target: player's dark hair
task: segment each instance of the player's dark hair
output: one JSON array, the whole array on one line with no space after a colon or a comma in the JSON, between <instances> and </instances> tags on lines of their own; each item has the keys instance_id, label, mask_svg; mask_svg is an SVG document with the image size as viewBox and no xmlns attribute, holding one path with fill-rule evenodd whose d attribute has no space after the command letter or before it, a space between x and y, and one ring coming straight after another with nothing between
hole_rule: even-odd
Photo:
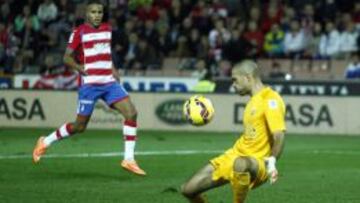
<instances>
[{"instance_id":1,"label":"player's dark hair","mask_svg":"<svg viewBox=\"0 0 360 203\"><path fill-rule=\"evenodd\" d=\"M109 15L107 11L108 9L106 3L103 3L107 1L102 0L88 0L86 4L88 6L92 4L98 4L103 6L104 12L104 16L102 21L105 22L107 22L109 18Z\"/></svg>"}]
</instances>

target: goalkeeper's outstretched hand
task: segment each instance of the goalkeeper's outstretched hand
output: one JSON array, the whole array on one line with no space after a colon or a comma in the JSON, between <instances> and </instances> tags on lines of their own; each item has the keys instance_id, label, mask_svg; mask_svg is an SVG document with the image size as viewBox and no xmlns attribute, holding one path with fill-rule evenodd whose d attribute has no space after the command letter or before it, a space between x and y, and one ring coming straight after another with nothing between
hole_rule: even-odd
<instances>
[{"instance_id":1,"label":"goalkeeper's outstretched hand","mask_svg":"<svg viewBox=\"0 0 360 203\"><path fill-rule=\"evenodd\" d=\"M274 156L270 156L270 157L265 158L265 162L266 168L269 178L270 184L274 184L277 181L278 177L278 172L276 168L276 158Z\"/></svg>"}]
</instances>

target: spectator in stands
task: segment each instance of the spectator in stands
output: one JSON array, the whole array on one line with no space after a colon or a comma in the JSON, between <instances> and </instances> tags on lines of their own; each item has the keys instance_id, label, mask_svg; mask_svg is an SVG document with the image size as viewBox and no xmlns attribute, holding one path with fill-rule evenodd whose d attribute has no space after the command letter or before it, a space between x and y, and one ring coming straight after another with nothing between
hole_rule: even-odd
<instances>
[{"instance_id":1,"label":"spectator in stands","mask_svg":"<svg viewBox=\"0 0 360 203\"><path fill-rule=\"evenodd\" d=\"M145 25L141 31L140 38L142 38L146 40L148 42L153 46L156 46L156 44L158 37L158 33L156 29L155 30L155 25L153 20L149 19L145 21Z\"/></svg>"},{"instance_id":2,"label":"spectator in stands","mask_svg":"<svg viewBox=\"0 0 360 203\"><path fill-rule=\"evenodd\" d=\"M290 29L290 25L293 20L297 18L296 13L294 9L295 8L289 7L285 7L284 10L284 15L281 19L280 27L284 30L282 31L289 31Z\"/></svg>"},{"instance_id":3,"label":"spectator in stands","mask_svg":"<svg viewBox=\"0 0 360 203\"><path fill-rule=\"evenodd\" d=\"M239 0L241 1L235 0L223 0L223 2L224 2L228 12L228 16L236 16L241 18L241 19L245 17L248 13L246 12L241 12L244 11L249 11L251 7L249 2L252 2L252 0Z\"/></svg>"},{"instance_id":4,"label":"spectator in stands","mask_svg":"<svg viewBox=\"0 0 360 203\"><path fill-rule=\"evenodd\" d=\"M11 22L10 13L10 4L9 2L5 2L1 4L0 11L0 22L2 22L4 24L9 24L7 23Z\"/></svg>"},{"instance_id":5,"label":"spectator in stands","mask_svg":"<svg viewBox=\"0 0 360 203\"><path fill-rule=\"evenodd\" d=\"M221 42L225 43L231 39L231 35L230 31L228 31L224 25L224 24L223 20L220 19L215 22L215 26L214 29L211 30L209 34L209 43L212 48L214 48L222 46Z\"/></svg>"},{"instance_id":6,"label":"spectator in stands","mask_svg":"<svg viewBox=\"0 0 360 203\"><path fill-rule=\"evenodd\" d=\"M214 92L216 87L216 84L213 79L213 75L209 73L207 73L202 79L198 81L198 83L193 87L191 91L199 93L207 93Z\"/></svg>"},{"instance_id":7,"label":"spectator in stands","mask_svg":"<svg viewBox=\"0 0 360 203\"><path fill-rule=\"evenodd\" d=\"M249 12L249 21L253 21L257 23L258 26L260 22L261 24L261 15L259 7L254 6L254 7L251 8Z\"/></svg>"},{"instance_id":8,"label":"spectator in stands","mask_svg":"<svg viewBox=\"0 0 360 203\"><path fill-rule=\"evenodd\" d=\"M209 5L204 1L206 0L199 0L195 6L194 5L191 11L190 16L191 17L194 24L202 33L208 31L207 28L208 23L207 21L209 16L210 10Z\"/></svg>"},{"instance_id":9,"label":"spectator in stands","mask_svg":"<svg viewBox=\"0 0 360 203\"><path fill-rule=\"evenodd\" d=\"M233 30L232 31L231 39L224 45L223 52L223 57L221 57L230 61L230 62L234 64L247 58L252 58L255 56L257 48L256 47L252 45L250 41L246 40L242 33L242 32L237 29Z\"/></svg>"},{"instance_id":10,"label":"spectator in stands","mask_svg":"<svg viewBox=\"0 0 360 203\"><path fill-rule=\"evenodd\" d=\"M117 67L131 68L139 49L139 43L129 43L129 36L133 34L147 40L154 47L157 57L161 60L165 57L180 57L180 61L184 61L192 67L193 59L200 58L204 59L209 66L218 70L219 64L223 59L250 57L283 57L298 56L300 48L293 48L297 45L304 45L304 56L313 59L346 57L355 50L359 50L360 42L359 30L360 26L360 5L359 1L321 0L295 0L287 1L275 0L259 1L243 0L239 1L231 0L201 0L197 1L187 0L155 0L136 10L129 11L127 1L110 1L110 11L105 13L115 20L113 37L118 38L113 46L115 54L119 60L114 61ZM4 52L11 70L18 71L14 64L22 70L28 70L29 63L38 66L48 51L63 52L68 38L68 32L69 28L83 21L83 0L28 0L24 1L8 0L2 0L0 7L0 20L6 28L8 36L7 50L1 49L2 60L0 66L4 67ZM242 40L230 36L237 32L257 49L238 48ZM300 31L305 35L305 43L295 43ZM298 20L301 28L291 30L294 19ZM327 25L326 33L322 35L321 25L325 21ZM31 25L31 32L24 28ZM0 44L5 44L3 37ZM31 43L35 38L38 43ZM264 33L262 29L271 30ZM239 56L245 54L243 50L247 50L245 56ZM25 23L30 19L31 23ZM16 33L16 38L12 30ZM340 35L338 30L342 31Z\"/></svg>"},{"instance_id":11,"label":"spectator in stands","mask_svg":"<svg viewBox=\"0 0 360 203\"><path fill-rule=\"evenodd\" d=\"M150 4L146 4L143 6L138 8L137 11L137 16L139 20L144 22L148 20L157 21L159 17L159 11L157 6L153 6Z\"/></svg>"},{"instance_id":12,"label":"spectator in stands","mask_svg":"<svg viewBox=\"0 0 360 203\"><path fill-rule=\"evenodd\" d=\"M280 24L281 19L283 14L283 9L281 5L272 4L268 4L270 5L267 5L267 8L265 12L265 16L262 21L262 28L263 32L267 32L271 29L274 24Z\"/></svg>"},{"instance_id":13,"label":"spectator in stands","mask_svg":"<svg viewBox=\"0 0 360 203\"><path fill-rule=\"evenodd\" d=\"M195 65L195 69L191 74L191 76L199 79L200 80L206 79L205 78L209 71L208 70L206 66L206 61L203 59L198 59Z\"/></svg>"},{"instance_id":14,"label":"spectator in stands","mask_svg":"<svg viewBox=\"0 0 360 203\"><path fill-rule=\"evenodd\" d=\"M44 0L44 2L39 6L37 11L37 15L40 20L44 25L46 27L57 18L58 13L58 9L56 4L51 0Z\"/></svg>"},{"instance_id":15,"label":"spectator in stands","mask_svg":"<svg viewBox=\"0 0 360 203\"><path fill-rule=\"evenodd\" d=\"M17 56L22 65L22 70L25 71L34 72L38 72L38 70L32 70L31 68L35 67L35 63L38 56L39 56L38 51L40 50L38 45L39 45L40 40L39 39L39 33L33 29L32 21L28 20L27 22L26 20L25 28L19 33L17 33L17 35L21 41L20 42L20 48L19 53Z\"/></svg>"},{"instance_id":16,"label":"spectator in stands","mask_svg":"<svg viewBox=\"0 0 360 203\"><path fill-rule=\"evenodd\" d=\"M357 51L360 55L360 33L357 39L357 45L358 51Z\"/></svg>"},{"instance_id":17,"label":"spectator in stands","mask_svg":"<svg viewBox=\"0 0 360 203\"><path fill-rule=\"evenodd\" d=\"M284 43L284 48L285 56L292 58L299 58L302 56L306 43L306 37L304 32L300 27L300 22L296 20L292 20L291 23L290 30L285 34Z\"/></svg>"},{"instance_id":18,"label":"spectator in stands","mask_svg":"<svg viewBox=\"0 0 360 203\"><path fill-rule=\"evenodd\" d=\"M125 68L125 59L128 52L129 42L129 37L131 33L135 33L135 24L133 19L129 19L125 22L123 27L118 26L118 21L114 18L110 18L110 22L112 22L113 29L112 33L113 41L112 39L112 44L114 59L113 57L114 63L116 68L120 69L127 68L126 66Z\"/></svg>"},{"instance_id":19,"label":"spectator in stands","mask_svg":"<svg viewBox=\"0 0 360 203\"><path fill-rule=\"evenodd\" d=\"M360 25L360 2L356 2L354 3L353 16L353 20L356 24Z\"/></svg>"},{"instance_id":20,"label":"spectator in stands","mask_svg":"<svg viewBox=\"0 0 360 203\"><path fill-rule=\"evenodd\" d=\"M234 29L237 29L239 25L240 21L241 23L241 18L240 18L236 16L234 17L229 17L227 20L227 27L229 31L230 29L230 31Z\"/></svg>"},{"instance_id":21,"label":"spectator in stands","mask_svg":"<svg viewBox=\"0 0 360 203\"><path fill-rule=\"evenodd\" d=\"M77 4L75 8L74 19L73 24L74 28L75 26L79 26L81 24L85 22L84 15L85 17L85 9L86 11L85 6L87 5L83 4Z\"/></svg>"},{"instance_id":22,"label":"spectator in stands","mask_svg":"<svg viewBox=\"0 0 360 203\"><path fill-rule=\"evenodd\" d=\"M5 72L5 68L6 68L5 64L6 64L5 62L7 58L6 49L7 49L8 41L8 35L7 30L4 23L0 22L0 70L1 72Z\"/></svg>"},{"instance_id":23,"label":"spectator in stands","mask_svg":"<svg viewBox=\"0 0 360 203\"><path fill-rule=\"evenodd\" d=\"M320 42L322 34L322 24L318 22L315 22L310 36L309 36L306 48L304 55L309 58L313 59L317 59L321 58L319 49L320 47Z\"/></svg>"},{"instance_id":24,"label":"spectator in stands","mask_svg":"<svg viewBox=\"0 0 360 203\"><path fill-rule=\"evenodd\" d=\"M281 66L279 62L273 61L269 74L269 76L267 76L271 79L278 80L284 80L286 76L286 73L283 71Z\"/></svg>"},{"instance_id":25,"label":"spectator in stands","mask_svg":"<svg viewBox=\"0 0 360 203\"><path fill-rule=\"evenodd\" d=\"M228 12L226 7L224 3L222 1L218 0L212 0L211 7L209 8L209 12L208 14L212 16L218 16L222 18L226 18L228 16Z\"/></svg>"},{"instance_id":26,"label":"spectator in stands","mask_svg":"<svg viewBox=\"0 0 360 203\"><path fill-rule=\"evenodd\" d=\"M158 52L160 58L162 59L167 56L169 56L171 51L173 48L170 32L168 32L169 28L165 26L161 27L159 27L158 30L159 36L156 43L156 48Z\"/></svg>"},{"instance_id":27,"label":"spectator in stands","mask_svg":"<svg viewBox=\"0 0 360 203\"><path fill-rule=\"evenodd\" d=\"M188 36L187 41L188 45L187 45L189 48L190 56L195 57L197 57L199 47L198 47L200 43L200 34L198 29L194 28L191 31L190 36Z\"/></svg>"},{"instance_id":28,"label":"spectator in stands","mask_svg":"<svg viewBox=\"0 0 360 203\"><path fill-rule=\"evenodd\" d=\"M350 62L346 68L345 73L345 78L348 79L359 79L360 77L360 60L359 53L352 53Z\"/></svg>"},{"instance_id":29,"label":"spectator in stands","mask_svg":"<svg viewBox=\"0 0 360 203\"><path fill-rule=\"evenodd\" d=\"M352 53L357 51L358 50L357 43L357 39L359 35L359 32L356 30L355 25L353 22L350 14L344 14L344 18L343 23L344 29L342 33L340 35L340 54L341 58L349 59L351 54Z\"/></svg>"},{"instance_id":30,"label":"spectator in stands","mask_svg":"<svg viewBox=\"0 0 360 203\"><path fill-rule=\"evenodd\" d=\"M31 21L32 29L35 31L39 31L40 27L40 22L37 16L31 14L30 6L28 5L26 5L23 9L23 13L16 16L15 21L15 32L18 33L22 32L25 28L27 21Z\"/></svg>"},{"instance_id":31,"label":"spectator in stands","mask_svg":"<svg viewBox=\"0 0 360 203\"><path fill-rule=\"evenodd\" d=\"M78 87L78 83L77 78L78 74L75 72L71 71L58 60L60 57L53 54L47 54L41 67L40 71L41 77L35 82L34 87L36 89L75 89Z\"/></svg>"},{"instance_id":32,"label":"spectator in stands","mask_svg":"<svg viewBox=\"0 0 360 203\"><path fill-rule=\"evenodd\" d=\"M159 59L157 53L152 44L145 40L146 39L143 39L139 40L139 47L137 55L136 53L135 61L136 61L132 69L138 71L138 73L144 73L144 71L149 70L158 69L160 64Z\"/></svg>"},{"instance_id":33,"label":"spectator in stands","mask_svg":"<svg viewBox=\"0 0 360 203\"><path fill-rule=\"evenodd\" d=\"M139 42L139 51L136 57L136 61L137 61L141 63L141 69L143 70L147 70L158 69L160 65L160 63L159 58L157 52L151 44L147 41L143 39L142 38Z\"/></svg>"},{"instance_id":34,"label":"spectator in stands","mask_svg":"<svg viewBox=\"0 0 360 203\"><path fill-rule=\"evenodd\" d=\"M172 0L171 5L171 7L169 11L168 10L169 14L170 25L177 25L181 24L186 15L185 11L184 13L184 8L183 4L181 4L180 0Z\"/></svg>"},{"instance_id":35,"label":"spectator in stands","mask_svg":"<svg viewBox=\"0 0 360 203\"><path fill-rule=\"evenodd\" d=\"M320 54L322 58L336 58L338 55L340 50L340 46L341 42L340 35L333 22L331 21L327 21L326 26L326 32L322 34L320 41L319 50L320 50Z\"/></svg>"},{"instance_id":36,"label":"spectator in stands","mask_svg":"<svg viewBox=\"0 0 360 203\"><path fill-rule=\"evenodd\" d=\"M75 4L69 0L59 0L57 6L58 4L58 16L62 19L67 19L65 20L72 19L74 16L75 8ZM118 9L116 10L121 10L119 9Z\"/></svg>"},{"instance_id":37,"label":"spectator in stands","mask_svg":"<svg viewBox=\"0 0 360 203\"><path fill-rule=\"evenodd\" d=\"M265 36L264 49L266 53L269 57L280 57L283 55L284 51L284 32L280 29L279 25L275 23L275 24L272 25L271 31L267 32Z\"/></svg>"},{"instance_id":38,"label":"spectator in stands","mask_svg":"<svg viewBox=\"0 0 360 203\"><path fill-rule=\"evenodd\" d=\"M75 7L75 6L71 1L67 0L59 0L58 3L58 16L56 21L50 26L48 27L51 27L53 32L57 33L59 42L58 44L62 51L65 49L67 44L69 32L71 30L74 17Z\"/></svg>"},{"instance_id":39,"label":"spectator in stands","mask_svg":"<svg viewBox=\"0 0 360 203\"><path fill-rule=\"evenodd\" d=\"M218 71L217 78L229 78L231 76L232 64L230 61L226 60L221 60L218 64Z\"/></svg>"},{"instance_id":40,"label":"spectator in stands","mask_svg":"<svg viewBox=\"0 0 360 203\"><path fill-rule=\"evenodd\" d=\"M294 8L303 8L305 6L309 4L313 4L319 0L290 0L292 1L288 1L289 6L293 7Z\"/></svg>"},{"instance_id":41,"label":"spectator in stands","mask_svg":"<svg viewBox=\"0 0 360 203\"><path fill-rule=\"evenodd\" d=\"M139 42L138 35L135 33L131 33L128 38L129 38L129 42L126 48L126 50L123 61L124 61L124 64L123 64L125 71L130 70L133 66L133 65L136 61L136 57L138 53L139 49Z\"/></svg>"},{"instance_id":42,"label":"spectator in stands","mask_svg":"<svg viewBox=\"0 0 360 203\"><path fill-rule=\"evenodd\" d=\"M188 16L190 15L192 10L194 6L194 2L191 0L180 0L181 4L181 11L183 14L183 16Z\"/></svg>"},{"instance_id":43,"label":"spectator in stands","mask_svg":"<svg viewBox=\"0 0 360 203\"><path fill-rule=\"evenodd\" d=\"M114 17L112 18L116 19L117 26L120 28L121 26L121 28L125 26L125 21L126 23L128 17L128 13L126 9L127 8L122 7L117 7L112 10L112 16L110 17Z\"/></svg>"},{"instance_id":44,"label":"spectator in stands","mask_svg":"<svg viewBox=\"0 0 360 203\"><path fill-rule=\"evenodd\" d=\"M196 27L193 22L192 18L188 17L186 17L183 21L181 25L180 24L180 29L179 31L181 36L185 36L186 37L190 36L191 32L192 29Z\"/></svg>"},{"instance_id":45,"label":"spectator in stands","mask_svg":"<svg viewBox=\"0 0 360 203\"><path fill-rule=\"evenodd\" d=\"M38 35L38 39L37 43L38 49L42 50L44 51L43 55L46 52L53 52L57 51L59 42L58 35L59 34L61 34L53 31L55 30L49 28L42 28L39 33Z\"/></svg>"},{"instance_id":46,"label":"spectator in stands","mask_svg":"<svg viewBox=\"0 0 360 203\"><path fill-rule=\"evenodd\" d=\"M41 65L39 72L41 74L55 74L65 71L61 68L60 70L60 66L57 66L55 59L53 54L47 54L42 64Z\"/></svg>"},{"instance_id":47,"label":"spectator in stands","mask_svg":"<svg viewBox=\"0 0 360 203\"><path fill-rule=\"evenodd\" d=\"M224 47L228 42L231 38L231 33L225 28L223 20L220 20L220 19L215 22L215 25L214 29L211 30L209 34L209 42L211 50L213 60L218 61L220 61L222 58L222 52Z\"/></svg>"},{"instance_id":48,"label":"spectator in stands","mask_svg":"<svg viewBox=\"0 0 360 203\"><path fill-rule=\"evenodd\" d=\"M202 36L201 37L199 46L198 44L198 48L197 57L199 58L203 58L208 59L209 57L210 47L208 39L208 37L204 35Z\"/></svg>"},{"instance_id":49,"label":"spectator in stands","mask_svg":"<svg viewBox=\"0 0 360 203\"><path fill-rule=\"evenodd\" d=\"M38 8L39 6L42 2L43 1L35 0L28 0L23 2L26 4L23 6L28 5L30 6L31 14L32 14L36 15L37 13ZM66 3L69 4L71 3Z\"/></svg>"},{"instance_id":50,"label":"spectator in stands","mask_svg":"<svg viewBox=\"0 0 360 203\"><path fill-rule=\"evenodd\" d=\"M322 22L327 21L333 21L334 23L336 16L337 10L337 6L335 0L324 0L322 1L321 1L320 5L317 9L316 12Z\"/></svg>"},{"instance_id":51,"label":"spectator in stands","mask_svg":"<svg viewBox=\"0 0 360 203\"><path fill-rule=\"evenodd\" d=\"M163 27L169 28L168 27L170 26L169 21L169 17L167 11L164 9L160 9L159 12L159 19L155 22L155 26L157 31Z\"/></svg>"},{"instance_id":52,"label":"spectator in stands","mask_svg":"<svg viewBox=\"0 0 360 203\"><path fill-rule=\"evenodd\" d=\"M4 27L4 28L0 34L0 38L4 47L4 52L5 56L4 60L0 63L4 68L4 72L7 73L15 73L15 66L14 66L16 59L16 58L19 54L20 43L20 39L16 36L15 35L13 31L13 26L14 25L10 24L6 27L3 23ZM17 70L21 70L20 66ZM1 28L1 24L0 22L0 26Z\"/></svg>"},{"instance_id":53,"label":"spectator in stands","mask_svg":"<svg viewBox=\"0 0 360 203\"><path fill-rule=\"evenodd\" d=\"M313 5L311 4L305 4L303 10L301 14L301 26L305 29L305 33L307 31L311 31L312 27L313 28L315 21L315 10Z\"/></svg>"},{"instance_id":54,"label":"spectator in stands","mask_svg":"<svg viewBox=\"0 0 360 203\"><path fill-rule=\"evenodd\" d=\"M162 9L169 9L171 8L172 0L153 0L153 4L157 6ZM125 3L126 5L126 0Z\"/></svg>"},{"instance_id":55,"label":"spectator in stands","mask_svg":"<svg viewBox=\"0 0 360 203\"><path fill-rule=\"evenodd\" d=\"M259 57L262 53L263 48L264 38L263 32L259 29L257 24L255 21L251 21L248 23L248 27L247 30L244 34L244 38L251 43L253 47L256 47L255 53L254 53L256 57Z\"/></svg>"}]
</instances>

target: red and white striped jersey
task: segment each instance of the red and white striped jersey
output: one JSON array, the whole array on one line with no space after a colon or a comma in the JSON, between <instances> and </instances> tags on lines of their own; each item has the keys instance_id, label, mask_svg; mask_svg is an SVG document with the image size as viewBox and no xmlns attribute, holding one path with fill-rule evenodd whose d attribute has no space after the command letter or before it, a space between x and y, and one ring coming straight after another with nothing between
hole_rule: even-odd
<instances>
[{"instance_id":1,"label":"red and white striped jersey","mask_svg":"<svg viewBox=\"0 0 360 203\"><path fill-rule=\"evenodd\" d=\"M88 24L84 23L73 30L68 43L67 47L74 50L77 55L77 58L81 64L84 64L84 68L87 74L86 76L82 76L82 84L104 84L116 81L112 74L112 68L111 45L111 26L107 23L102 23L97 29Z\"/></svg>"}]
</instances>

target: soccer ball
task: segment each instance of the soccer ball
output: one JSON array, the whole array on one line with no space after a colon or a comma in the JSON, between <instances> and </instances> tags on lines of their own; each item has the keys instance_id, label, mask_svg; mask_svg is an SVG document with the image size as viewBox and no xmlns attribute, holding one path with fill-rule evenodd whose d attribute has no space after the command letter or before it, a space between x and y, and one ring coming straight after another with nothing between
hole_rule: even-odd
<instances>
[{"instance_id":1,"label":"soccer ball","mask_svg":"<svg viewBox=\"0 0 360 203\"><path fill-rule=\"evenodd\" d=\"M183 108L183 113L187 121L189 121L192 125L199 126L205 125L211 121L214 115L215 111L211 101L207 98L203 96L199 95L195 95L185 101Z\"/></svg>"}]
</instances>

